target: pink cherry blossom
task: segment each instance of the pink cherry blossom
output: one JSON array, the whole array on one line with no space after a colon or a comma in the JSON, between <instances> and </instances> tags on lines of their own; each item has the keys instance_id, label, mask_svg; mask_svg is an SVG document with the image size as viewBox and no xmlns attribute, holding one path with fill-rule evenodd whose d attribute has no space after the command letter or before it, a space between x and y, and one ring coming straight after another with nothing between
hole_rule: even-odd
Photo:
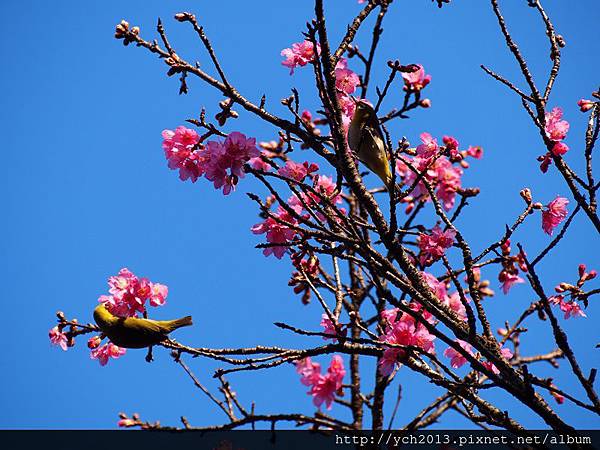
<instances>
[{"instance_id":1,"label":"pink cherry blossom","mask_svg":"<svg viewBox=\"0 0 600 450\"><path fill-rule=\"evenodd\" d=\"M508 294L509 291L515 284L524 283L524 280L516 274L507 272L503 270L500 274L499 278L501 282L501 288L504 294Z\"/></svg>"},{"instance_id":2,"label":"pink cherry blossom","mask_svg":"<svg viewBox=\"0 0 600 450\"><path fill-rule=\"evenodd\" d=\"M410 315L406 314L399 316L397 310L393 309L381 313L387 322L384 330L384 334L379 337L379 341L391 344L416 346L426 351L433 350L434 344L435 336L429 333L423 324L417 323ZM394 368L398 366L400 358L404 356L404 350L396 347L388 347L384 351L382 356L378 364L378 369L382 375L388 376L393 372ZM417 311L420 307L415 305Z\"/></svg>"},{"instance_id":3,"label":"pink cherry blossom","mask_svg":"<svg viewBox=\"0 0 600 450\"><path fill-rule=\"evenodd\" d=\"M324 402L328 410L329 410L337 392L342 388L342 384L345 373L343 359L338 355L334 355L332 359L326 375L319 377L317 381L313 385L309 392L313 397L313 403L319 408Z\"/></svg>"},{"instance_id":4,"label":"pink cherry blossom","mask_svg":"<svg viewBox=\"0 0 600 450\"><path fill-rule=\"evenodd\" d=\"M442 140L450 154L451 158L461 158L461 155L460 155L458 150L459 144L456 138L450 136L444 135L446 136L443 136Z\"/></svg>"},{"instance_id":5,"label":"pink cherry blossom","mask_svg":"<svg viewBox=\"0 0 600 450\"><path fill-rule=\"evenodd\" d=\"M467 150L467 155L468 155L476 159L481 159L483 155L483 151L482 147L478 146L469 146Z\"/></svg>"},{"instance_id":6,"label":"pink cherry blossom","mask_svg":"<svg viewBox=\"0 0 600 450\"><path fill-rule=\"evenodd\" d=\"M467 362L466 357L452 347L448 347L444 352L444 356L445 356L451 359L450 363L452 368L459 368ZM465 351L471 355L473 355L473 353L471 345L461 340L455 340Z\"/></svg>"},{"instance_id":7,"label":"pink cherry blossom","mask_svg":"<svg viewBox=\"0 0 600 450\"><path fill-rule=\"evenodd\" d=\"M444 255L445 251L453 245L456 232L452 230L442 231L438 224L432 229L430 234L420 233L417 242L421 252L421 264L425 264L427 260L435 261L439 259Z\"/></svg>"},{"instance_id":8,"label":"pink cherry blossom","mask_svg":"<svg viewBox=\"0 0 600 450\"><path fill-rule=\"evenodd\" d=\"M110 358L114 359L118 358L126 353L126 349L117 346L110 342L92 350L90 355L91 359L97 359L101 365L101 366L105 366Z\"/></svg>"},{"instance_id":9,"label":"pink cherry blossom","mask_svg":"<svg viewBox=\"0 0 600 450\"><path fill-rule=\"evenodd\" d=\"M297 220L286 211L283 207L279 206L277 212L272 215L275 217L269 217L264 221L253 226L251 229L254 234L266 234L267 241L272 244L285 244L293 240L296 235L297 231L285 224L280 222L285 222L291 225L297 225ZM276 258L281 259L287 251L288 246L282 245L275 245L264 249L262 253L266 256L273 254Z\"/></svg>"},{"instance_id":10,"label":"pink cherry blossom","mask_svg":"<svg viewBox=\"0 0 600 450\"><path fill-rule=\"evenodd\" d=\"M413 166L414 170L402 161L398 160L396 166L396 171L400 175L405 186L412 187L418 179L418 174L423 173L423 177L432 185L445 210L449 210L454 206L457 190L461 188L461 179L463 172L461 168L452 164L445 155L435 159L416 156L407 161ZM419 181L410 193L415 198L420 198L424 200L430 200L428 191L423 181Z\"/></svg>"},{"instance_id":11,"label":"pink cherry blossom","mask_svg":"<svg viewBox=\"0 0 600 450\"><path fill-rule=\"evenodd\" d=\"M290 69L290 74L293 74L295 67L302 67L313 61L315 57L315 50L313 45L310 41L306 40L298 43L293 43L291 48L286 48L281 51L281 56L286 57L282 64ZM320 53L320 47L317 43L317 53Z\"/></svg>"},{"instance_id":12,"label":"pink cherry blossom","mask_svg":"<svg viewBox=\"0 0 600 450\"><path fill-rule=\"evenodd\" d=\"M309 357L303 359L296 362L296 371L301 377L301 383L312 388L306 393L313 396L313 402L318 408L325 402L327 409L330 409L336 394L341 390L344 376L346 372L344 366L343 359L338 355L333 355L330 365L326 374L321 374L321 366L317 363L313 363Z\"/></svg>"},{"instance_id":13,"label":"pink cherry blossom","mask_svg":"<svg viewBox=\"0 0 600 450\"><path fill-rule=\"evenodd\" d=\"M556 156L564 155L568 152L569 148L567 145L562 142L556 142L553 146L551 152Z\"/></svg>"},{"instance_id":14,"label":"pink cherry blossom","mask_svg":"<svg viewBox=\"0 0 600 450\"><path fill-rule=\"evenodd\" d=\"M557 196L554 200L547 204L545 209L542 212L542 227L545 233L552 235L554 230L566 217L568 213L566 206L569 202L566 198Z\"/></svg>"},{"instance_id":15,"label":"pink cherry blossom","mask_svg":"<svg viewBox=\"0 0 600 450\"><path fill-rule=\"evenodd\" d=\"M208 180L213 182L215 189L223 189L223 193L227 195L234 189L239 179L244 177L243 165L253 158L259 156L259 152L256 146L256 140L253 138L248 138L243 134L239 132L232 132L227 137L223 143L215 141L209 141L203 154L201 163L205 176Z\"/></svg>"},{"instance_id":16,"label":"pink cherry blossom","mask_svg":"<svg viewBox=\"0 0 600 450\"><path fill-rule=\"evenodd\" d=\"M184 181L188 179L195 183L202 174L203 170L199 164L199 150L194 148L199 141L199 136L197 132L183 126L178 126L175 131L166 129L162 132L163 140L162 146L164 150L168 163L169 168L173 170L179 170L180 179Z\"/></svg>"},{"instance_id":17,"label":"pink cherry blossom","mask_svg":"<svg viewBox=\"0 0 600 450\"><path fill-rule=\"evenodd\" d=\"M460 295L461 294L457 291L443 298L442 301L445 305L457 314L460 319L466 320L467 318L466 308L461 299ZM468 303L471 300L465 296Z\"/></svg>"},{"instance_id":18,"label":"pink cherry blossom","mask_svg":"<svg viewBox=\"0 0 600 450\"><path fill-rule=\"evenodd\" d=\"M347 95L354 93L356 89L360 84L360 80L357 74L353 71L349 69L345 68L339 68L335 70L336 84L336 89L342 93Z\"/></svg>"},{"instance_id":19,"label":"pink cherry blossom","mask_svg":"<svg viewBox=\"0 0 600 450\"><path fill-rule=\"evenodd\" d=\"M108 282L110 295L101 295L97 301L105 304L106 308L113 314L122 317L131 317L146 311L145 303L149 300L151 306L160 306L164 304L168 293L168 286L151 282L146 278L139 278L128 269L123 267L116 276L109 277Z\"/></svg>"},{"instance_id":20,"label":"pink cherry blossom","mask_svg":"<svg viewBox=\"0 0 600 450\"><path fill-rule=\"evenodd\" d=\"M161 306L165 304L168 293L168 286L158 283L150 283L150 304L153 306Z\"/></svg>"},{"instance_id":21,"label":"pink cherry blossom","mask_svg":"<svg viewBox=\"0 0 600 450\"><path fill-rule=\"evenodd\" d=\"M439 281L435 276L430 273L422 271L421 274L425 281L436 297L440 300L447 296L447 289L445 283Z\"/></svg>"},{"instance_id":22,"label":"pink cherry blossom","mask_svg":"<svg viewBox=\"0 0 600 450\"><path fill-rule=\"evenodd\" d=\"M492 363L488 361L486 361L482 363L486 368L492 372L497 375L500 373L498 368ZM506 348L502 348L500 351L502 357L506 359L506 360L510 360L513 356L513 353L510 349Z\"/></svg>"},{"instance_id":23,"label":"pink cherry blossom","mask_svg":"<svg viewBox=\"0 0 600 450\"><path fill-rule=\"evenodd\" d=\"M431 76L425 74L425 71L422 65L418 64L418 70L412 73L402 72L402 76L404 80L405 84L405 89L408 89L410 91L418 91L422 89L429 84L431 80Z\"/></svg>"},{"instance_id":24,"label":"pink cherry blossom","mask_svg":"<svg viewBox=\"0 0 600 450\"><path fill-rule=\"evenodd\" d=\"M333 339L335 340L337 336L343 336L345 337L347 333L347 329L344 325L338 324L339 334L333 323L327 314L323 313L320 325L324 328L323 333L331 336L331 338L323 337L324 340Z\"/></svg>"},{"instance_id":25,"label":"pink cherry blossom","mask_svg":"<svg viewBox=\"0 0 600 450\"><path fill-rule=\"evenodd\" d=\"M68 347L68 340L66 334L61 331L58 326L56 326L49 330L49 336L50 342L54 345L59 346L63 351L67 351Z\"/></svg>"},{"instance_id":26,"label":"pink cherry blossom","mask_svg":"<svg viewBox=\"0 0 600 450\"><path fill-rule=\"evenodd\" d=\"M392 308L394 309L389 309L382 311L380 315L384 322L385 322L389 325L394 323L400 310L397 308Z\"/></svg>"},{"instance_id":27,"label":"pink cherry blossom","mask_svg":"<svg viewBox=\"0 0 600 450\"><path fill-rule=\"evenodd\" d=\"M288 160L285 165L278 170L278 173L283 176L302 182L306 177L310 175L314 172L318 171L319 168L317 164L306 162L302 164L296 162L292 160Z\"/></svg>"},{"instance_id":28,"label":"pink cherry blossom","mask_svg":"<svg viewBox=\"0 0 600 450\"><path fill-rule=\"evenodd\" d=\"M319 363L312 362L309 356L301 360L299 360L295 363L297 372L301 377L301 383L307 386L310 386L316 383L321 375L321 367Z\"/></svg>"},{"instance_id":29,"label":"pink cherry blossom","mask_svg":"<svg viewBox=\"0 0 600 450\"><path fill-rule=\"evenodd\" d=\"M261 151L260 155L256 157L254 157L248 160L248 164L254 169L259 170L261 170L265 172L269 171L271 169L271 165L264 161L262 157L260 156L268 157L267 152L263 151Z\"/></svg>"},{"instance_id":30,"label":"pink cherry blossom","mask_svg":"<svg viewBox=\"0 0 600 450\"><path fill-rule=\"evenodd\" d=\"M563 112L560 107L554 107L550 112L546 112L545 117L546 124L545 127L546 134L548 138L554 141L560 141L564 139L569 129L569 124L566 120L562 120Z\"/></svg>"},{"instance_id":31,"label":"pink cherry blossom","mask_svg":"<svg viewBox=\"0 0 600 450\"><path fill-rule=\"evenodd\" d=\"M425 132L420 135L422 143L416 147L417 156L418 155L424 158L429 158L435 155L438 149L438 144L436 139L432 137L429 133Z\"/></svg>"},{"instance_id":32,"label":"pink cherry blossom","mask_svg":"<svg viewBox=\"0 0 600 450\"><path fill-rule=\"evenodd\" d=\"M566 302L560 302L560 309L565 313L564 318L566 319L578 317L587 317L581 308L579 304L575 301L570 301Z\"/></svg>"},{"instance_id":33,"label":"pink cherry blossom","mask_svg":"<svg viewBox=\"0 0 600 450\"><path fill-rule=\"evenodd\" d=\"M586 112L592 109L594 105L594 102L590 100L581 98L577 103L577 104L582 112Z\"/></svg>"}]
</instances>

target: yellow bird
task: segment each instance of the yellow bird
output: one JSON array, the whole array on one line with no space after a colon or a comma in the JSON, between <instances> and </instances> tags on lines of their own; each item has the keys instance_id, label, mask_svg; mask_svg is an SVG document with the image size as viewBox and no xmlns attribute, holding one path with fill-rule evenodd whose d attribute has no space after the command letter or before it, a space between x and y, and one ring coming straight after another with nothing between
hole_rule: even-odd
<instances>
[{"instance_id":1,"label":"yellow bird","mask_svg":"<svg viewBox=\"0 0 600 450\"><path fill-rule=\"evenodd\" d=\"M149 347L159 343L167 339L169 333L179 328L192 325L192 317L188 316L175 320L159 321L155 320L131 317L124 318L116 316L109 312L102 302L95 309L93 314L95 322L104 334L117 346L127 348L140 348Z\"/></svg>"},{"instance_id":2,"label":"yellow bird","mask_svg":"<svg viewBox=\"0 0 600 450\"><path fill-rule=\"evenodd\" d=\"M367 103L363 101L357 101L355 111L348 129L348 143L350 147L361 161L383 181L388 188L392 182L392 174L387 156L383 135L374 109Z\"/></svg>"}]
</instances>

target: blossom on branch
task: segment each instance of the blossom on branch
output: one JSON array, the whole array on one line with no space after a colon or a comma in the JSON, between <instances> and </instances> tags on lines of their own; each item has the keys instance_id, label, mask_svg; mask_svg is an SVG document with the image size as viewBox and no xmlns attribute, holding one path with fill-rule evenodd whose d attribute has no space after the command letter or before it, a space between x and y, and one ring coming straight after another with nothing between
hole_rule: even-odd
<instances>
[{"instance_id":1,"label":"blossom on branch","mask_svg":"<svg viewBox=\"0 0 600 450\"><path fill-rule=\"evenodd\" d=\"M336 394L343 395L342 390L342 383L346 372L344 366L343 359L338 355L334 355L327 372L325 375L321 374L321 366L317 363L313 363L309 357L303 359L296 362L296 370L301 376L301 383L312 388L306 393L313 396L313 402L315 406L320 407L324 402L327 409L330 409Z\"/></svg>"},{"instance_id":2,"label":"blossom on branch","mask_svg":"<svg viewBox=\"0 0 600 450\"><path fill-rule=\"evenodd\" d=\"M260 153L256 147L256 142L254 138L248 138L243 134L239 132L232 132L227 137L223 143L215 141L209 141L203 154L201 164L205 172L205 176L208 180L213 182L215 189L223 189L223 193L227 195L234 189L239 179L244 177L243 165L253 158L258 157Z\"/></svg>"},{"instance_id":3,"label":"blossom on branch","mask_svg":"<svg viewBox=\"0 0 600 450\"><path fill-rule=\"evenodd\" d=\"M116 276L109 277L108 282L110 295L101 295L97 301L105 304L106 308L114 315L122 317L136 317L139 313L143 313L147 310L145 306L148 299L151 306L161 306L165 304L168 293L168 286L157 283L153 283L146 278L139 278L126 268L122 268Z\"/></svg>"},{"instance_id":4,"label":"blossom on branch","mask_svg":"<svg viewBox=\"0 0 600 450\"><path fill-rule=\"evenodd\" d=\"M425 326L422 323L416 322L412 316L406 313L399 316L399 313L397 309L382 311L381 316L387 323L384 334L379 337L379 341L391 344L420 347L425 352L434 349L434 344L435 336L429 333ZM402 348L394 347L388 347L384 351L382 356L378 364L378 369L381 374L388 377L393 371L400 364L400 360L405 356L405 352Z\"/></svg>"},{"instance_id":5,"label":"blossom on branch","mask_svg":"<svg viewBox=\"0 0 600 450\"><path fill-rule=\"evenodd\" d=\"M287 251L288 247L284 245L293 240L297 233L295 229L289 227L287 224L294 226L297 224L297 220L287 211L280 205L276 212L260 223L254 225L251 229L254 234L266 234L267 241L271 244L275 244L264 249L262 253L266 256L273 254L276 258L281 259Z\"/></svg>"},{"instance_id":6,"label":"blossom on branch","mask_svg":"<svg viewBox=\"0 0 600 450\"><path fill-rule=\"evenodd\" d=\"M195 131L179 125L175 131L169 130L163 130L163 147L170 169L179 169L181 181L190 180L195 183L203 174L206 179L213 182L215 189L223 189L223 193L227 195L234 189L239 179L244 177L243 165L252 160L257 163L256 159L261 154L256 147L256 142L254 138L248 138L240 132L233 132L228 135L224 142L210 141L205 145L199 143L199 136Z\"/></svg>"},{"instance_id":7,"label":"blossom on branch","mask_svg":"<svg viewBox=\"0 0 600 450\"><path fill-rule=\"evenodd\" d=\"M449 357L451 361L450 363L452 368L459 368L467 362L467 358L462 354L458 351L451 347L448 347L444 352L444 356ZM464 341L457 339L456 341L465 351L471 355L473 355L473 351L471 345Z\"/></svg>"},{"instance_id":8,"label":"blossom on branch","mask_svg":"<svg viewBox=\"0 0 600 450\"><path fill-rule=\"evenodd\" d=\"M194 183L203 173L203 169L199 163L199 150L195 148L199 141L199 136L197 132L183 126L179 126L174 131L166 129L162 132L163 140L162 146L168 161L169 168L173 170L179 170L179 176L182 181L189 179Z\"/></svg>"},{"instance_id":9,"label":"blossom on branch","mask_svg":"<svg viewBox=\"0 0 600 450\"><path fill-rule=\"evenodd\" d=\"M49 336L50 342L54 345L59 346L63 351L67 351L68 347L68 339L66 335L59 327L60 326L56 326L49 330Z\"/></svg>"},{"instance_id":10,"label":"blossom on branch","mask_svg":"<svg viewBox=\"0 0 600 450\"><path fill-rule=\"evenodd\" d=\"M116 359L122 356L126 353L126 349L117 346L110 342L92 350L90 355L91 359L97 359L101 366L105 366L110 358Z\"/></svg>"},{"instance_id":11,"label":"blossom on branch","mask_svg":"<svg viewBox=\"0 0 600 450\"><path fill-rule=\"evenodd\" d=\"M290 74L293 74L295 67L302 67L313 61L315 57L315 51L314 46L310 41L306 40L298 43L293 43L291 48L286 48L281 51L281 56L286 57L282 64L290 69ZM317 43L317 55L320 51L320 47Z\"/></svg>"},{"instance_id":12,"label":"blossom on branch","mask_svg":"<svg viewBox=\"0 0 600 450\"><path fill-rule=\"evenodd\" d=\"M420 233L417 239L418 246L421 251L420 262L424 265L427 263L431 263L440 259L453 244L456 233L455 231L450 229L443 232L439 225L437 225L432 229L430 234Z\"/></svg>"},{"instance_id":13,"label":"blossom on branch","mask_svg":"<svg viewBox=\"0 0 600 450\"><path fill-rule=\"evenodd\" d=\"M405 83L404 89L413 92L420 91L430 83L431 79L431 75L426 75L424 68L421 64L417 64L418 70L411 72L402 72L402 77Z\"/></svg>"},{"instance_id":14,"label":"blossom on branch","mask_svg":"<svg viewBox=\"0 0 600 450\"><path fill-rule=\"evenodd\" d=\"M557 196L554 200L547 204L545 209L542 212L542 227L545 233L552 235L554 230L566 217L568 213L566 206L569 202L567 198Z\"/></svg>"}]
</instances>

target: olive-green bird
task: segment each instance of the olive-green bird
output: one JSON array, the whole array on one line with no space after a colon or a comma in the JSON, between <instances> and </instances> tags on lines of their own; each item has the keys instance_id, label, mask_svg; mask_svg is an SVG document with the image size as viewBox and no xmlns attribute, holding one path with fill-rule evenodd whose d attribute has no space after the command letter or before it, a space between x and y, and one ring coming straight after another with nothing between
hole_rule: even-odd
<instances>
[{"instance_id":1,"label":"olive-green bird","mask_svg":"<svg viewBox=\"0 0 600 450\"><path fill-rule=\"evenodd\" d=\"M127 348L140 348L149 347L159 343L167 339L169 333L179 328L192 325L192 317L188 316L174 320L159 321L155 320L131 317L124 318L116 316L109 312L102 302L94 310L94 320L103 333L117 346Z\"/></svg>"},{"instance_id":2,"label":"olive-green bird","mask_svg":"<svg viewBox=\"0 0 600 450\"><path fill-rule=\"evenodd\" d=\"M388 188L392 182L392 174L387 156L383 135L374 109L368 103L361 101L357 101L355 111L348 129L348 143L350 147L361 161L383 181Z\"/></svg>"}]
</instances>

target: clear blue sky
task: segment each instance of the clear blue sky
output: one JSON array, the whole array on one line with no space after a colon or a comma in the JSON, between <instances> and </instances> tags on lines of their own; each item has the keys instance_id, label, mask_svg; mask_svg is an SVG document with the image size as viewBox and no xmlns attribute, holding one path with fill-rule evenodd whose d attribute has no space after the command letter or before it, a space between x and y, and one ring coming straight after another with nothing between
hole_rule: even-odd
<instances>
[{"instance_id":1,"label":"clear blue sky","mask_svg":"<svg viewBox=\"0 0 600 450\"><path fill-rule=\"evenodd\" d=\"M248 229L257 221L256 208L243 193L249 190L265 194L255 181L246 179L235 193L225 198L205 181L184 184L166 167L159 133L197 115L203 105L214 116L218 94L192 78L189 96L177 96L177 80L165 78L166 66L141 49L125 48L112 37L115 25L123 18L140 27L144 36L153 38L156 18L161 15L178 53L209 68L209 62L190 28L173 22L172 15L183 10L195 12L209 34L229 76L243 94L256 101L267 92L269 107L283 114L279 101L293 85L307 92L312 74L301 69L292 78L281 64L280 50L301 39L304 23L312 17L311 1L216 2L174 1L51 2L26 0L0 2L2 69L0 73L2 92L3 163L0 169L3 216L0 241L4 356L0 359L0 428L113 428L119 411L140 412L144 418L174 425L183 414L196 426L222 422L226 419L190 382L162 348L156 351L154 364L146 364L143 351L133 351L103 368L89 358L84 339L68 352L49 346L47 334L59 309L83 322L89 321L98 296L106 292L106 278L123 266L170 287L168 303L158 314L162 319L192 313L196 326L179 331L176 338L190 345L223 347L268 344L308 346L321 343L287 335L271 325L278 320L317 330L321 312L317 303L303 307L287 285L290 263L265 257L253 247L259 241ZM516 65L505 49L487 1L456 1L440 10L428 0L397 1L387 18L373 81L381 86L386 77L385 60L398 58L404 63L422 63L434 79L426 91L434 106L392 126L395 139L404 135L415 143L422 131L456 136L463 146L481 144L486 154L464 177L465 184L484 188L458 223L477 250L501 234L505 223L512 222L523 206L518 191L530 186L536 199L545 203L560 194L571 197L552 169L543 177L534 158L543 152L539 137L514 95L480 71L482 62L513 80L518 76ZM553 0L546 8L568 45L563 51L563 68L550 104L562 106L570 123L568 163L580 170L585 117L574 103L598 87L597 26L600 16L595 0L571 2ZM291 365L270 371L229 377L244 404L256 401L257 412L313 412L313 408ZM600 269L599 246L590 225L580 216L562 247L543 266L546 290L563 280L573 281L580 261ZM549 51L540 19L525 1L503 0L506 17L536 76L546 75ZM592 301L587 318L563 322L586 369L599 362L598 301ZM403 384L403 399L396 424L404 423L439 392L403 368L395 381ZM535 296L523 284L486 302L496 326L516 316ZM337 41L359 7L354 0L329 0L328 7L332 38ZM529 219L515 240L522 240L534 255L548 242L537 215ZM277 131L244 114L231 126L262 141L274 138ZM490 396L526 426L541 426L534 416L502 395ZM598 428L598 419L565 405L557 407L567 421L579 427ZM546 326L529 322L536 341L524 347L524 352L552 349ZM189 363L202 382L212 387L213 362L197 358ZM583 395L563 372L540 366L540 375L555 376L557 385ZM463 419L449 413L440 426L465 426ZM307 108L315 110L315 92L303 96ZM483 273L498 288L495 270ZM395 388L390 388L387 406L392 406ZM366 48L367 31L358 39Z\"/></svg>"}]
</instances>

